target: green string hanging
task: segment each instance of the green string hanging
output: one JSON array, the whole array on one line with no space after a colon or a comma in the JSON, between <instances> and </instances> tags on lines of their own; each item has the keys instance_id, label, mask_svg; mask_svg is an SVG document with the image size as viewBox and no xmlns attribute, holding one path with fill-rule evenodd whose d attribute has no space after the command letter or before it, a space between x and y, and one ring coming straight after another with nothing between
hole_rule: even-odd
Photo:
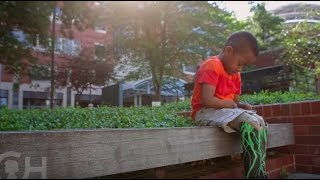
<instances>
[{"instance_id":1,"label":"green string hanging","mask_svg":"<svg viewBox=\"0 0 320 180\"><path fill-rule=\"evenodd\" d=\"M267 135L267 131L264 127L261 131L257 131L253 126L246 122L244 122L242 126L240 128L241 137L241 141L245 158L245 163L249 163L244 165L249 168L245 168L245 178L252 178L262 176L266 176L266 151Z\"/></svg>"}]
</instances>

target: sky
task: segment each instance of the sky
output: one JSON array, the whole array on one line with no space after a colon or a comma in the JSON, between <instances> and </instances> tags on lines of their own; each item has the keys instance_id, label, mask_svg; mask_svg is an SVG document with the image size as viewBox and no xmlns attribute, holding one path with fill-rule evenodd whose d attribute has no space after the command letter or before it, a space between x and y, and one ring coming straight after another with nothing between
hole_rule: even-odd
<instances>
[{"instance_id":1,"label":"sky","mask_svg":"<svg viewBox=\"0 0 320 180\"><path fill-rule=\"evenodd\" d=\"M226 8L229 12L234 11L235 14L237 19L239 20L243 20L252 15L252 14L250 11L251 5L248 4L249 1L214 1L222 8ZM265 2L266 6L266 10L272 10L282 6L294 3L299 3L304 2L302 3L316 4L320 5L320 1L253 1L256 2ZM213 2L213 1L209 1L209 2Z\"/></svg>"}]
</instances>

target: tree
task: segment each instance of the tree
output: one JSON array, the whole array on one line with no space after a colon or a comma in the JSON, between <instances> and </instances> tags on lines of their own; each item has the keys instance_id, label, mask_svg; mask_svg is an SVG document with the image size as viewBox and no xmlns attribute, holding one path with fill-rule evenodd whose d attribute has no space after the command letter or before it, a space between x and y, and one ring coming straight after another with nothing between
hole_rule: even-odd
<instances>
[{"instance_id":1,"label":"tree","mask_svg":"<svg viewBox=\"0 0 320 180\"><path fill-rule=\"evenodd\" d=\"M32 47L30 43L33 39L33 37L37 35L44 41L46 41L46 37L48 37L48 30L50 26L50 21L49 17L51 14L54 3L49 1L23 1L19 2L15 1L2 1L0 4L0 52L1 56L0 59L0 63L5 65L7 71L13 73L18 78L28 65L34 63L36 59L31 55Z\"/></svg>"},{"instance_id":2,"label":"tree","mask_svg":"<svg viewBox=\"0 0 320 180\"><path fill-rule=\"evenodd\" d=\"M95 14L90 12L90 8L86 2L78 1L63 1L57 2L57 0L54 4L52 23L51 44L50 52L51 58L51 76L50 107L52 110L53 106L53 100L55 85L54 86L55 78L54 70L55 48L55 41L56 37L55 34L56 28L55 30L56 17L62 21L62 25L60 26L60 30L65 37L73 38L73 31L75 27L79 30L87 29L88 27L92 27L93 21L92 21L94 16L91 15Z\"/></svg>"},{"instance_id":3,"label":"tree","mask_svg":"<svg viewBox=\"0 0 320 180\"><path fill-rule=\"evenodd\" d=\"M51 41L51 46L49 46L49 39L55 39L55 20L61 20L62 24L60 30L67 37L72 37L72 32L74 28L82 30L92 26L95 14L88 5L88 2L76 1L20 1L2 1L0 5L0 51L1 55L0 59L0 63L5 65L7 72L15 74L16 83L14 83L14 90L18 88L20 78L26 71L29 66L36 63L37 58L32 54L33 48L32 42L36 39L34 38L37 37L42 45L50 52L51 58L51 101L50 106L52 109L53 103L54 75L54 55L55 41ZM52 22L50 19L52 16Z\"/></svg>"},{"instance_id":4,"label":"tree","mask_svg":"<svg viewBox=\"0 0 320 180\"><path fill-rule=\"evenodd\" d=\"M256 3L258 4L251 3L252 5L250 12L252 12L255 14L250 18L248 20L248 25L247 29L255 34L259 42L261 50L265 50L273 48L279 46L281 38L281 32L283 28L282 25L283 19L277 16L272 15L272 14L265 9L265 3Z\"/></svg>"},{"instance_id":5,"label":"tree","mask_svg":"<svg viewBox=\"0 0 320 180\"><path fill-rule=\"evenodd\" d=\"M285 49L281 57L282 62L286 64L296 64L308 68L313 69L315 68L320 75L320 62L319 58L320 54L320 24L311 24L306 22L302 22L295 25L295 27L290 29L283 32L283 42L282 44Z\"/></svg>"},{"instance_id":6,"label":"tree","mask_svg":"<svg viewBox=\"0 0 320 180\"><path fill-rule=\"evenodd\" d=\"M112 72L113 68L112 64L108 63L111 61L100 61L94 60L94 54L92 49L86 49L81 52L79 56L70 56L67 61L63 63L58 66L58 72L56 77L56 81L57 86L62 87L68 86L77 92L78 96L82 94L84 90L88 90L92 85L101 86L106 86L107 82L112 76Z\"/></svg>"},{"instance_id":7,"label":"tree","mask_svg":"<svg viewBox=\"0 0 320 180\"><path fill-rule=\"evenodd\" d=\"M197 63L199 59L207 56L220 50L228 33L226 25L223 21L225 12L214 5L211 5L206 2L196 1L167 2L163 1L150 1L148 2L109 2L107 6L103 9L105 18L108 24L112 24L113 40L113 44L109 48L114 50L115 58L118 62L122 59L126 65L130 64L133 68L131 72L126 76L126 79L137 79L151 75L155 91L155 100L160 101L160 93L164 75L171 75L179 70L184 63Z\"/></svg>"},{"instance_id":8,"label":"tree","mask_svg":"<svg viewBox=\"0 0 320 180\"><path fill-rule=\"evenodd\" d=\"M319 79L320 73L320 62L319 58L320 54L320 24L307 22L307 19L312 19L320 16L320 11L316 10L311 11L306 13L305 17L305 21L294 24L285 29L282 33L283 39L281 44L284 49L280 57L280 60L282 63L291 67L295 75L295 80L294 84L299 91L304 90L311 90L320 92L318 86L318 91L316 88L316 75Z\"/></svg>"}]
</instances>

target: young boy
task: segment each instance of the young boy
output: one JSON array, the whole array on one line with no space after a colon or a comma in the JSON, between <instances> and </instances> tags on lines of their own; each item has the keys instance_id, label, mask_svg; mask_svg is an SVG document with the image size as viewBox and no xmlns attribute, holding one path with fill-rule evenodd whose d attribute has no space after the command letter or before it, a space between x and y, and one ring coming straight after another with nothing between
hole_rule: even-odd
<instances>
[{"instance_id":1,"label":"young boy","mask_svg":"<svg viewBox=\"0 0 320 180\"><path fill-rule=\"evenodd\" d=\"M265 164L266 140L266 125L262 117L257 115L250 104L242 103L239 100L241 92L241 81L240 72L244 66L254 63L259 53L259 49L257 39L250 33L245 31L241 31L232 34L227 40L223 50L218 56L214 56L202 63L198 70L195 80L195 84L192 99L192 117L196 124L200 126L213 126L222 127L226 133L236 132L240 131L244 155L245 178L266 178Z\"/></svg>"}]
</instances>

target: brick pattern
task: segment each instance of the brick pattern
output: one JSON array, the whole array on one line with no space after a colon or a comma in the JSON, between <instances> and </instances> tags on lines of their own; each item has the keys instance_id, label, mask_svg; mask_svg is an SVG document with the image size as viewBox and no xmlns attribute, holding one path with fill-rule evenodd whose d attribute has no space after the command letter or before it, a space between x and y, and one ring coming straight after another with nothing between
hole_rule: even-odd
<instances>
[{"instance_id":1,"label":"brick pattern","mask_svg":"<svg viewBox=\"0 0 320 180\"><path fill-rule=\"evenodd\" d=\"M286 154L282 154L281 156L269 158L267 160L267 169L268 179L280 179L285 177L285 172L291 173L295 172L294 159L293 155ZM203 176L198 177L198 179L243 179L244 177L244 171L242 166L238 166L227 170L221 171Z\"/></svg>"},{"instance_id":2,"label":"brick pattern","mask_svg":"<svg viewBox=\"0 0 320 180\"><path fill-rule=\"evenodd\" d=\"M277 151L285 154L289 154L294 155L295 160L294 166L287 165L287 168L293 172L308 173L313 173L320 174L320 101L304 101L302 102L287 103L279 104L261 105L257 105L252 108L258 112L256 113L264 117L265 121L271 124L274 123L293 123L294 128L295 144L290 146L281 147L277 148ZM270 178L278 178L281 171L280 169L275 170L271 170L274 162L269 162L268 170ZM216 178L216 177L223 178L231 177L231 175L226 175L226 173L222 173L221 175L216 174L209 177ZM182 115L188 116L187 113L182 113ZM235 174L230 171L229 174ZM283 162L277 162L277 163L281 164ZM283 159L281 160L288 161Z\"/></svg>"},{"instance_id":3,"label":"brick pattern","mask_svg":"<svg viewBox=\"0 0 320 180\"><path fill-rule=\"evenodd\" d=\"M288 103L282 104L260 105L254 107L258 114L264 117L268 123L293 123L294 127L295 145L279 148L279 152L289 153L295 155L295 166L296 172L305 173L320 173L320 101L305 101L303 102Z\"/></svg>"}]
</instances>

